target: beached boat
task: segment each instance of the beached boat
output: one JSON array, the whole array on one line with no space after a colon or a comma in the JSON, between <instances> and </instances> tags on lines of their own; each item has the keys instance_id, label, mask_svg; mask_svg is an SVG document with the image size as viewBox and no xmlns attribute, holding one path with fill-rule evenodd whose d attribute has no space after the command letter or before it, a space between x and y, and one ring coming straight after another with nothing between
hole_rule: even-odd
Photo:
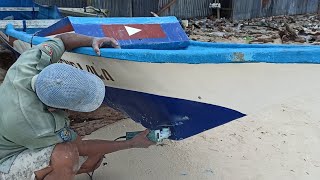
<instances>
[{"instance_id":1,"label":"beached boat","mask_svg":"<svg viewBox=\"0 0 320 180\"><path fill-rule=\"evenodd\" d=\"M6 44L8 48L9 48L18 55L20 55L7 43L8 39L3 33L4 30L7 24L12 24L17 30L26 32L30 34L40 30L49 26L57 22L62 17L56 6L45 6L39 5L35 3L31 0L23 0L25 1L17 0L13 0L9 1L0 1L0 40Z\"/></svg>"},{"instance_id":2,"label":"beached boat","mask_svg":"<svg viewBox=\"0 0 320 180\"><path fill-rule=\"evenodd\" d=\"M302 86L309 86L312 91L320 73L320 65L314 65L320 63L320 47L314 46L280 45L256 45L209 43L190 41L175 17L133 18L84 18L68 17L43 30L29 28L27 32L19 31L9 24L5 30L7 43L19 53L23 53L26 49L31 48L30 44L38 44L58 34L72 32L99 37L107 36L116 38L122 47L122 49L105 48L101 50L101 56L96 56L91 48L80 48L64 54L60 61L95 74L105 82L106 90L105 103L125 113L135 121L150 129L160 129L168 126L172 132L170 139L179 140L189 137L204 131L243 117L247 114L252 114L268 106L279 103L288 98L304 92ZM270 82L270 75L277 77ZM307 69L311 71L301 71Z\"/></svg>"},{"instance_id":3,"label":"beached boat","mask_svg":"<svg viewBox=\"0 0 320 180\"><path fill-rule=\"evenodd\" d=\"M1 1L0 4L0 19L3 20L25 20L54 19L58 19L62 17L59 12L57 7L55 6L43 6L35 3L31 0L23 0L25 1L17 0L13 0L9 1Z\"/></svg>"},{"instance_id":4,"label":"beached boat","mask_svg":"<svg viewBox=\"0 0 320 180\"><path fill-rule=\"evenodd\" d=\"M0 20L28 20L51 19L59 19L66 16L97 17L103 17L108 16L108 10L104 9L95 8L91 6L80 8L62 8L55 6L50 6L38 4L33 2L33 0L12 0L8 1L0 1Z\"/></svg>"}]
</instances>

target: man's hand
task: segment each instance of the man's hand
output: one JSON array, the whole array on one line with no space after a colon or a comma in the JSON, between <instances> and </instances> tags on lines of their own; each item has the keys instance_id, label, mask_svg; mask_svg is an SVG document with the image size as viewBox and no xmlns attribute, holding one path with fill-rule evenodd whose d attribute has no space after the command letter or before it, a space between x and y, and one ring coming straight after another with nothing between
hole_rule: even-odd
<instances>
[{"instance_id":1,"label":"man's hand","mask_svg":"<svg viewBox=\"0 0 320 180\"><path fill-rule=\"evenodd\" d=\"M132 148L147 148L152 145L155 145L156 143L152 141L149 140L147 136L149 132L149 130L146 130L142 132L134 137L133 139L129 140L131 144Z\"/></svg>"},{"instance_id":2,"label":"man's hand","mask_svg":"<svg viewBox=\"0 0 320 180\"><path fill-rule=\"evenodd\" d=\"M60 38L63 42L66 50L69 51L70 51L76 48L85 47L93 47L94 51L98 54L96 55L100 55L100 48L102 47L106 47L110 46L116 48L120 48L119 44L118 43L115 39L107 37L100 38L96 38L79 34L73 33L64 33L66 34L61 34L54 37L56 38Z\"/></svg>"},{"instance_id":3,"label":"man's hand","mask_svg":"<svg viewBox=\"0 0 320 180\"><path fill-rule=\"evenodd\" d=\"M112 46L111 47L119 49L120 47L118 43L115 39L107 37L103 37L105 38L94 38L93 41L92 46L97 55L101 56L99 55L101 54L100 49L102 47L108 47Z\"/></svg>"}]
</instances>

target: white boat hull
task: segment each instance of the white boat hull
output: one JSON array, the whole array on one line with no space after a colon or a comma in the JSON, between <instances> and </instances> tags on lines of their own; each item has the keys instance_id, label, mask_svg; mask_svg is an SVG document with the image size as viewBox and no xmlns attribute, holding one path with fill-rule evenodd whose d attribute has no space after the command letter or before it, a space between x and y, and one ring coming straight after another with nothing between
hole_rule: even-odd
<instances>
[{"instance_id":1,"label":"white boat hull","mask_svg":"<svg viewBox=\"0 0 320 180\"><path fill-rule=\"evenodd\" d=\"M96 57L72 53L65 53L61 60L64 62L79 68L92 72L103 78L106 86L168 97L177 98L227 107L247 114L256 112L266 106L278 103L282 100L304 92L308 86L310 90L317 87L316 83L320 73L320 65L310 64L274 64L260 63L238 64L189 64L167 63L146 63ZM108 72L111 78L107 79L108 75L104 72Z\"/></svg>"},{"instance_id":2,"label":"white boat hull","mask_svg":"<svg viewBox=\"0 0 320 180\"><path fill-rule=\"evenodd\" d=\"M62 62L95 74L103 80L106 86L106 94L105 103L126 113L136 121L143 124L147 128L155 129L163 126L171 126L174 132L172 139L183 139L203 131L220 125L235 119L241 118L247 114L252 114L267 106L281 103L282 100L310 91L317 91L318 87L316 83L320 74L320 65L314 64L281 64L259 63L196 64L176 63L156 63L140 62L100 57L74 53L66 52L61 59ZM30 47L30 45L21 41L16 41L14 44L15 49L21 53Z\"/></svg>"}]
</instances>

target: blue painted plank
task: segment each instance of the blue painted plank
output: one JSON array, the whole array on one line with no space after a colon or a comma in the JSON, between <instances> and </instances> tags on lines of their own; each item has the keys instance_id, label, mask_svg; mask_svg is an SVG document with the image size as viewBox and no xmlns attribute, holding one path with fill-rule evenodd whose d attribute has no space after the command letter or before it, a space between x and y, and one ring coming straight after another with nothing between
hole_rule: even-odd
<instances>
[{"instance_id":1,"label":"blue painted plank","mask_svg":"<svg viewBox=\"0 0 320 180\"><path fill-rule=\"evenodd\" d=\"M179 49L186 48L189 44L189 39L182 28L178 21L175 17L153 18L80 18L68 17L53 25L48 28L41 31L38 35L43 36L54 34L56 32L69 32L66 30L71 29L66 27L72 26L72 29L77 33L90 36L99 37L111 37L115 38L123 49ZM132 33L127 28L137 31Z\"/></svg>"},{"instance_id":2,"label":"blue painted plank","mask_svg":"<svg viewBox=\"0 0 320 180\"><path fill-rule=\"evenodd\" d=\"M168 17L144 17L124 18L101 18L87 17L83 18L73 17L69 17L70 20L72 24L158 24L169 23L173 23L177 22L177 18L175 17L172 16Z\"/></svg>"}]
</instances>

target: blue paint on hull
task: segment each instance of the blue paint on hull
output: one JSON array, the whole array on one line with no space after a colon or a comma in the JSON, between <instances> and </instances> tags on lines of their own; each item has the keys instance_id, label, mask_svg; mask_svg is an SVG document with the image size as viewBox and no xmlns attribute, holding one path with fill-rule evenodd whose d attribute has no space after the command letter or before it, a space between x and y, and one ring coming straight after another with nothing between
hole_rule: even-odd
<instances>
[{"instance_id":1,"label":"blue paint on hull","mask_svg":"<svg viewBox=\"0 0 320 180\"><path fill-rule=\"evenodd\" d=\"M296 45L289 46L269 45L253 46L251 47L244 44L234 44L212 43L209 44L201 42L190 41L190 45L186 48L182 50L161 50L137 49L101 49L101 57L139 62L158 63L173 63L196 64L212 64L235 63L262 63L260 62L269 63L307 63L320 64L320 46L300 46ZM84 54L92 56L95 56L94 52L89 48L81 48L74 50L75 53Z\"/></svg>"},{"instance_id":2,"label":"blue paint on hull","mask_svg":"<svg viewBox=\"0 0 320 180\"><path fill-rule=\"evenodd\" d=\"M106 87L106 94L104 103L123 112L135 121L142 124L145 127L151 129L157 129L170 126L173 134L169 139L176 140L181 140L197 134L209 129L222 125L231 121L245 116L245 114L234 110L219 106L204 103L181 99L161 96L140 92L108 87Z\"/></svg>"}]
</instances>

